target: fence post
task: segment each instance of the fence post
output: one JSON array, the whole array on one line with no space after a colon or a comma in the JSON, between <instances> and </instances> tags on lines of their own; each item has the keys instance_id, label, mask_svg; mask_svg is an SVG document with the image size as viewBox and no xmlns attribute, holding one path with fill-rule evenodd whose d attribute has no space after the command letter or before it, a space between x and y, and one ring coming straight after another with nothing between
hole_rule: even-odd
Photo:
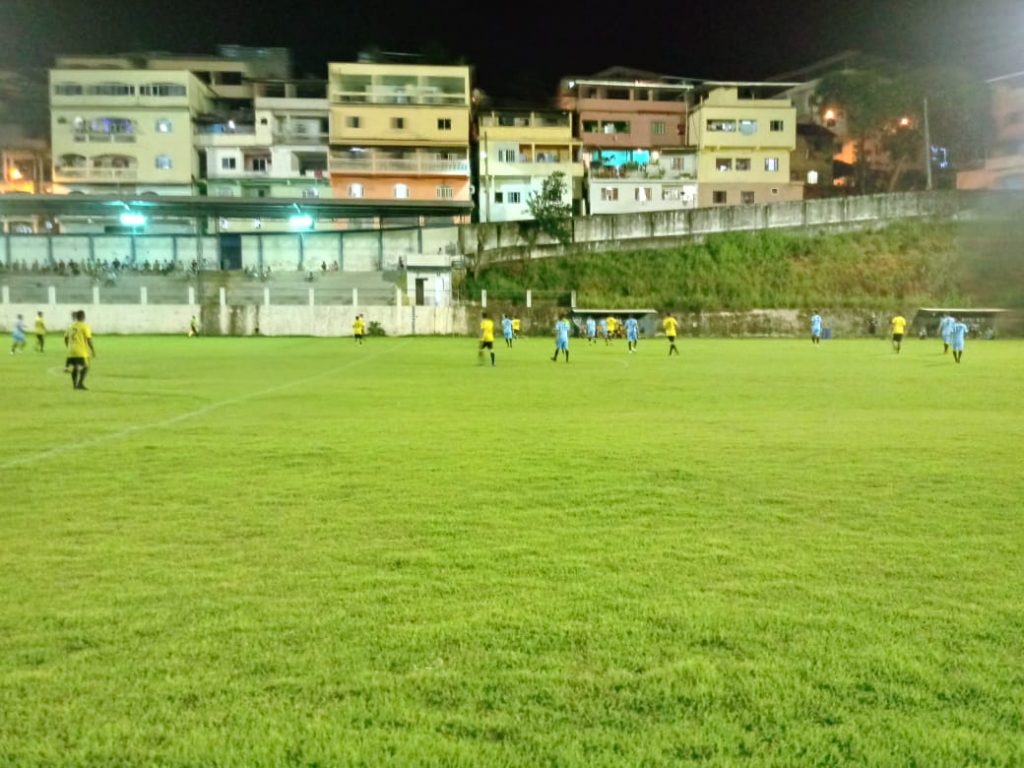
<instances>
[{"instance_id":1,"label":"fence post","mask_svg":"<svg viewBox=\"0 0 1024 768\"><path fill-rule=\"evenodd\" d=\"M528 289L526 293L526 305L527 309L532 308L532 290Z\"/></svg>"},{"instance_id":2,"label":"fence post","mask_svg":"<svg viewBox=\"0 0 1024 768\"><path fill-rule=\"evenodd\" d=\"M487 293L486 289L481 289L481 304L482 308L487 308Z\"/></svg>"},{"instance_id":3,"label":"fence post","mask_svg":"<svg viewBox=\"0 0 1024 768\"><path fill-rule=\"evenodd\" d=\"M359 307L358 288L353 286L352 291L352 304L354 308Z\"/></svg>"},{"instance_id":4,"label":"fence post","mask_svg":"<svg viewBox=\"0 0 1024 768\"><path fill-rule=\"evenodd\" d=\"M222 286L219 289L219 303L220 307L226 307L226 288Z\"/></svg>"},{"instance_id":5,"label":"fence post","mask_svg":"<svg viewBox=\"0 0 1024 768\"><path fill-rule=\"evenodd\" d=\"M3 285L0 289L0 295L2 295L2 304L10 304L10 290L8 285Z\"/></svg>"},{"instance_id":6,"label":"fence post","mask_svg":"<svg viewBox=\"0 0 1024 768\"><path fill-rule=\"evenodd\" d=\"M576 309L577 305L577 294L575 290L572 290L570 297L570 305L572 309Z\"/></svg>"},{"instance_id":7,"label":"fence post","mask_svg":"<svg viewBox=\"0 0 1024 768\"><path fill-rule=\"evenodd\" d=\"M93 302L91 302L95 305L100 305L100 289L98 285L94 285L92 288Z\"/></svg>"},{"instance_id":8,"label":"fence post","mask_svg":"<svg viewBox=\"0 0 1024 768\"><path fill-rule=\"evenodd\" d=\"M56 290L55 286L48 286L48 302L51 307L56 305Z\"/></svg>"},{"instance_id":9,"label":"fence post","mask_svg":"<svg viewBox=\"0 0 1024 768\"><path fill-rule=\"evenodd\" d=\"M315 289L311 287L308 290L309 302L309 306L315 306Z\"/></svg>"},{"instance_id":10,"label":"fence post","mask_svg":"<svg viewBox=\"0 0 1024 768\"><path fill-rule=\"evenodd\" d=\"M264 301L265 306L269 307L271 302L270 297L270 287L264 287L263 291Z\"/></svg>"},{"instance_id":11,"label":"fence post","mask_svg":"<svg viewBox=\"0 0 1024 768\"><path fill-rule=\"evenodd\" d=\"M140 286L140 305L148 305L148 291L146 286Z\"/></svg>"},{"instance_id":12,"label":"fence post","mask_svg":"<svg viewBox=\"0 0 1024 768\"><path fill-rule=\"evenodd\" d=\"M195 290L194 286L189 285L188 288L188 302L189 306L195 306Z\"/></svg>"}]
</instances>

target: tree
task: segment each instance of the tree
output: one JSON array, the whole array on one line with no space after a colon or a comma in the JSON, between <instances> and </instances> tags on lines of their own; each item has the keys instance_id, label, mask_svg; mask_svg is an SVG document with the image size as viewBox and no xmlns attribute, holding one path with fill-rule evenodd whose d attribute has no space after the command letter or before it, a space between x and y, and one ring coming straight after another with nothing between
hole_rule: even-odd
<instances>
[{"instance_id":1,"label":"tree","mask_svg":"<svg viewBox=\"0 0 1024 768\"><path fill-rule=\"evenodd\" d=\"M567 190L564 172L554 172L543 181L541 191L530 193L527 204L531 214L542 231L555 239L564 246L572 241L571 216L571 206L563 201Z\"/></svg>"}]
</instances>

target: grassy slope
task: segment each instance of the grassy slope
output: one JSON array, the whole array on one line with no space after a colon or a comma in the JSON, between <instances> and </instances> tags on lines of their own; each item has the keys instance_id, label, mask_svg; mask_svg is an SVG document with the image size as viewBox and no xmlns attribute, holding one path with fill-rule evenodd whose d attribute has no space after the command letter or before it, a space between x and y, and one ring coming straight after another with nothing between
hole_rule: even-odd
<instances>
[{"instance_id":1,"label":"grassy slope","mask_svg":"<svg viewBox=\"0 0 1024 768\"><path fill-rule=\"evenodd\" d=\"M701 310L825 306L833 309L884 306L894 299L922 306L937 304L959 305L966 301L960 281L963 269L953 223L931 222L899 222L883 230L819 235L780 232L736 233L708 237L706 241L663 250L630 251L495 265L481 274L479 282L468 278L467 289L472 297L487 288L489 297L522 301L528 287L538 295L560 295L576 289L579 303L585 306L644 306Z\"/></svg>"},{"instance_id":2,"label":"grassy slope","mask_svg":"<svg viewBox=\"0 0 1024 768\"><path fill-rule=\"evenodd\" d=\"M899 358L883 342L685 341L682 359L665 359L663 341L642 342L639 354L575 343L571 365L548 362L549 342L531 339L500 355L497 369L475 367L472 340L374 340L361 350L341 340L100 339L100 358L88 393L73 393L59 373L58 352L3 359L6 400L0 459L0 765L329 765L346 764L673 765L702 758L718 764L1003 765L1024 762L1021 713L1024 709L1024 549L1020 343L972 341L959 368L930 342L910 342Z\"/></svg>"}]
</instances>

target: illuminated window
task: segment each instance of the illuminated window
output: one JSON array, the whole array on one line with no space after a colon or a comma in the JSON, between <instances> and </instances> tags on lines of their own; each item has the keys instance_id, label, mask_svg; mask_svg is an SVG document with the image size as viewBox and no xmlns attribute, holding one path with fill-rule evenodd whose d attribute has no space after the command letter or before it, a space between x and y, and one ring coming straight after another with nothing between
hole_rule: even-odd
<instances>
[{"instance_id":1,"label":"illuminated window","mask_svg":"<svg viewBox=\"0 0 1024 768\"><path fill-rule=\"evenodd\" d=\"M171 133L172 129L172 124L171 120L167 119L160 119L156 121L156 132L166 134Z\"/></svg>"},{"instance_id":2,"label":"illuminated window","mask_svg":"<svg viewBox=\"0 0 1024 768\"><path fill-rule=\"evenodd\" d=\"M731 158L716 158L715 163L716 170L722 172L726 172L731 171L733 166L733 162Z\"/></svg>"},{"instance_id":3,"label":"illuminated window","mask_svg":"<svg viewBox=\"0 0 1024 768\"><path fill-rule=\"evenodd\" d=\"M506 193L506 202L512 204L520 204L522 199L521 192L517 191L510 191Z\"/></svg>"},{"instance_id":4,"label":"illuminated window","mask_svg":"<svg viewBox=\"0 0 1024 768\"><path fill-rule=\"evenodd\" d=\"M81 84L69 83L58 83L54 85L54 91L55 95L62 95L67 96L78 95L82 95L83 91L83 87Z\"/></svg>"},{"instance_id":5,"label":"illuminated window","mask_svg":"<svg viewBox=\"0 0 1024 768\"><path fill-rule=\"evenodd\" d=\"M780 169L780 159L777 157L769 157L765 159L764 165L765 171L772 172L778 172Z\"/></svg>"},{"instance_id":6,"label":"illuminated window","mask_svg":"<svg viewBox=\"0 0 1024 768\"><path fill-rule=\"evenodd\" d=\"M312 187L314 188L306 188L302 190L302 198L319 198L320 194L318 188Z\"/></svg>"},{"instance_id":7,"label":"illuminated window","mask_svg":"<svg viewBox=\"0 0 1024 768\"><path fill-rule=\"evenodd\" d=\"M173 163L172 158L168 155L158 155L155 159L155 168L162 170L167 170L173 168Z\"/></svg>"},{"instance_id":8,"label":"illuminated window","mask_svg":"<svg viewBox=\"0 0 1024 768\"><path fill-rule=\"evenodd\" d=\"M601 187L601 199L604 201L618 201L618 188L612 187Z\"/></svg>"},{"instance_id":9,"label":"illuminated window","mask_svg":"<svg viewBox=\"0 0 1024 768\"><path fill-rule=\"evenodd\" d=\"M405 184L400 183L395 185L394 190L394 197L397 199L408 199L410 195L410 191L409 186Z\"/></svg>"},{"instance_id":10,"label":"illuminated window","mask_svg":"<svg viewBox=\"0 0 1024 768\"><path fill-rule=\"evenodd\" d=\"M150 84L140 86L139 91L140 95L145 96L156 96L160 97L177 96L185 96L187 92L186 86L180 84L168 83Z\"/></svg>"},{"instance_id":11,"label":"illuminated window","mask_svg":"<svg viewBox=\"0 0 1024 768\"><path fill-rule=\"evenodd\" d=\"M706 129L710 132L736 132L737 129L736 120L724 120L710 119L706 121Z\"/></svg>"},{"instance_id":12,"label":"illuminated window","mask_svg":"<svg viewBox=\"0 0 1024 768\"><path fill-rule=\"evenodd\" d=\"M818 171L814 170L807 171L807 180L806 178L808 184L818 184L819 179L819 175Z\"/></svg>"},{"instance_id":13,"label":"illuminated window","mask_svg":"<svg viewBox=\"0 0 1024 768\"><path fill-rule=\"evenodd\" d=\"M364 195L364 189L363 184L359 183L354 183L349 185L348 186L347 193L350 198L362 198Z\"/></svg>"},{"instance_id":14,"label":"illuminated window","mask_svg":"<svg viewBox=\"0 0 1024 768\"><path fill-rule=\"evenodd\" d=\"M637 187L634 191L635 200L638 202L646 202L652 200L652 188L647 188Z\"/></svg>"}]
</instances>

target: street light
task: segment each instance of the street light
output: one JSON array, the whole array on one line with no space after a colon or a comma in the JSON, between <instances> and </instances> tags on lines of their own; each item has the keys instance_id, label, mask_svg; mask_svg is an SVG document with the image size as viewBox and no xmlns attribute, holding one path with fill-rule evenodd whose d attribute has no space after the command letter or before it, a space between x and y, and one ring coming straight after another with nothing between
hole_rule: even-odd
<instances>
[{"instance_id":1,"label":"street light","mask_svg":"<svg viewBox=\"0 0 1024 768\"><path fill-rule=\"evenodd\" d=\"M129 210L121 213L119 218L120 222L123 226L134 227L143 227L146 223L146 218L143 214L135 212Z\"/></svg>"}]
</instances>

